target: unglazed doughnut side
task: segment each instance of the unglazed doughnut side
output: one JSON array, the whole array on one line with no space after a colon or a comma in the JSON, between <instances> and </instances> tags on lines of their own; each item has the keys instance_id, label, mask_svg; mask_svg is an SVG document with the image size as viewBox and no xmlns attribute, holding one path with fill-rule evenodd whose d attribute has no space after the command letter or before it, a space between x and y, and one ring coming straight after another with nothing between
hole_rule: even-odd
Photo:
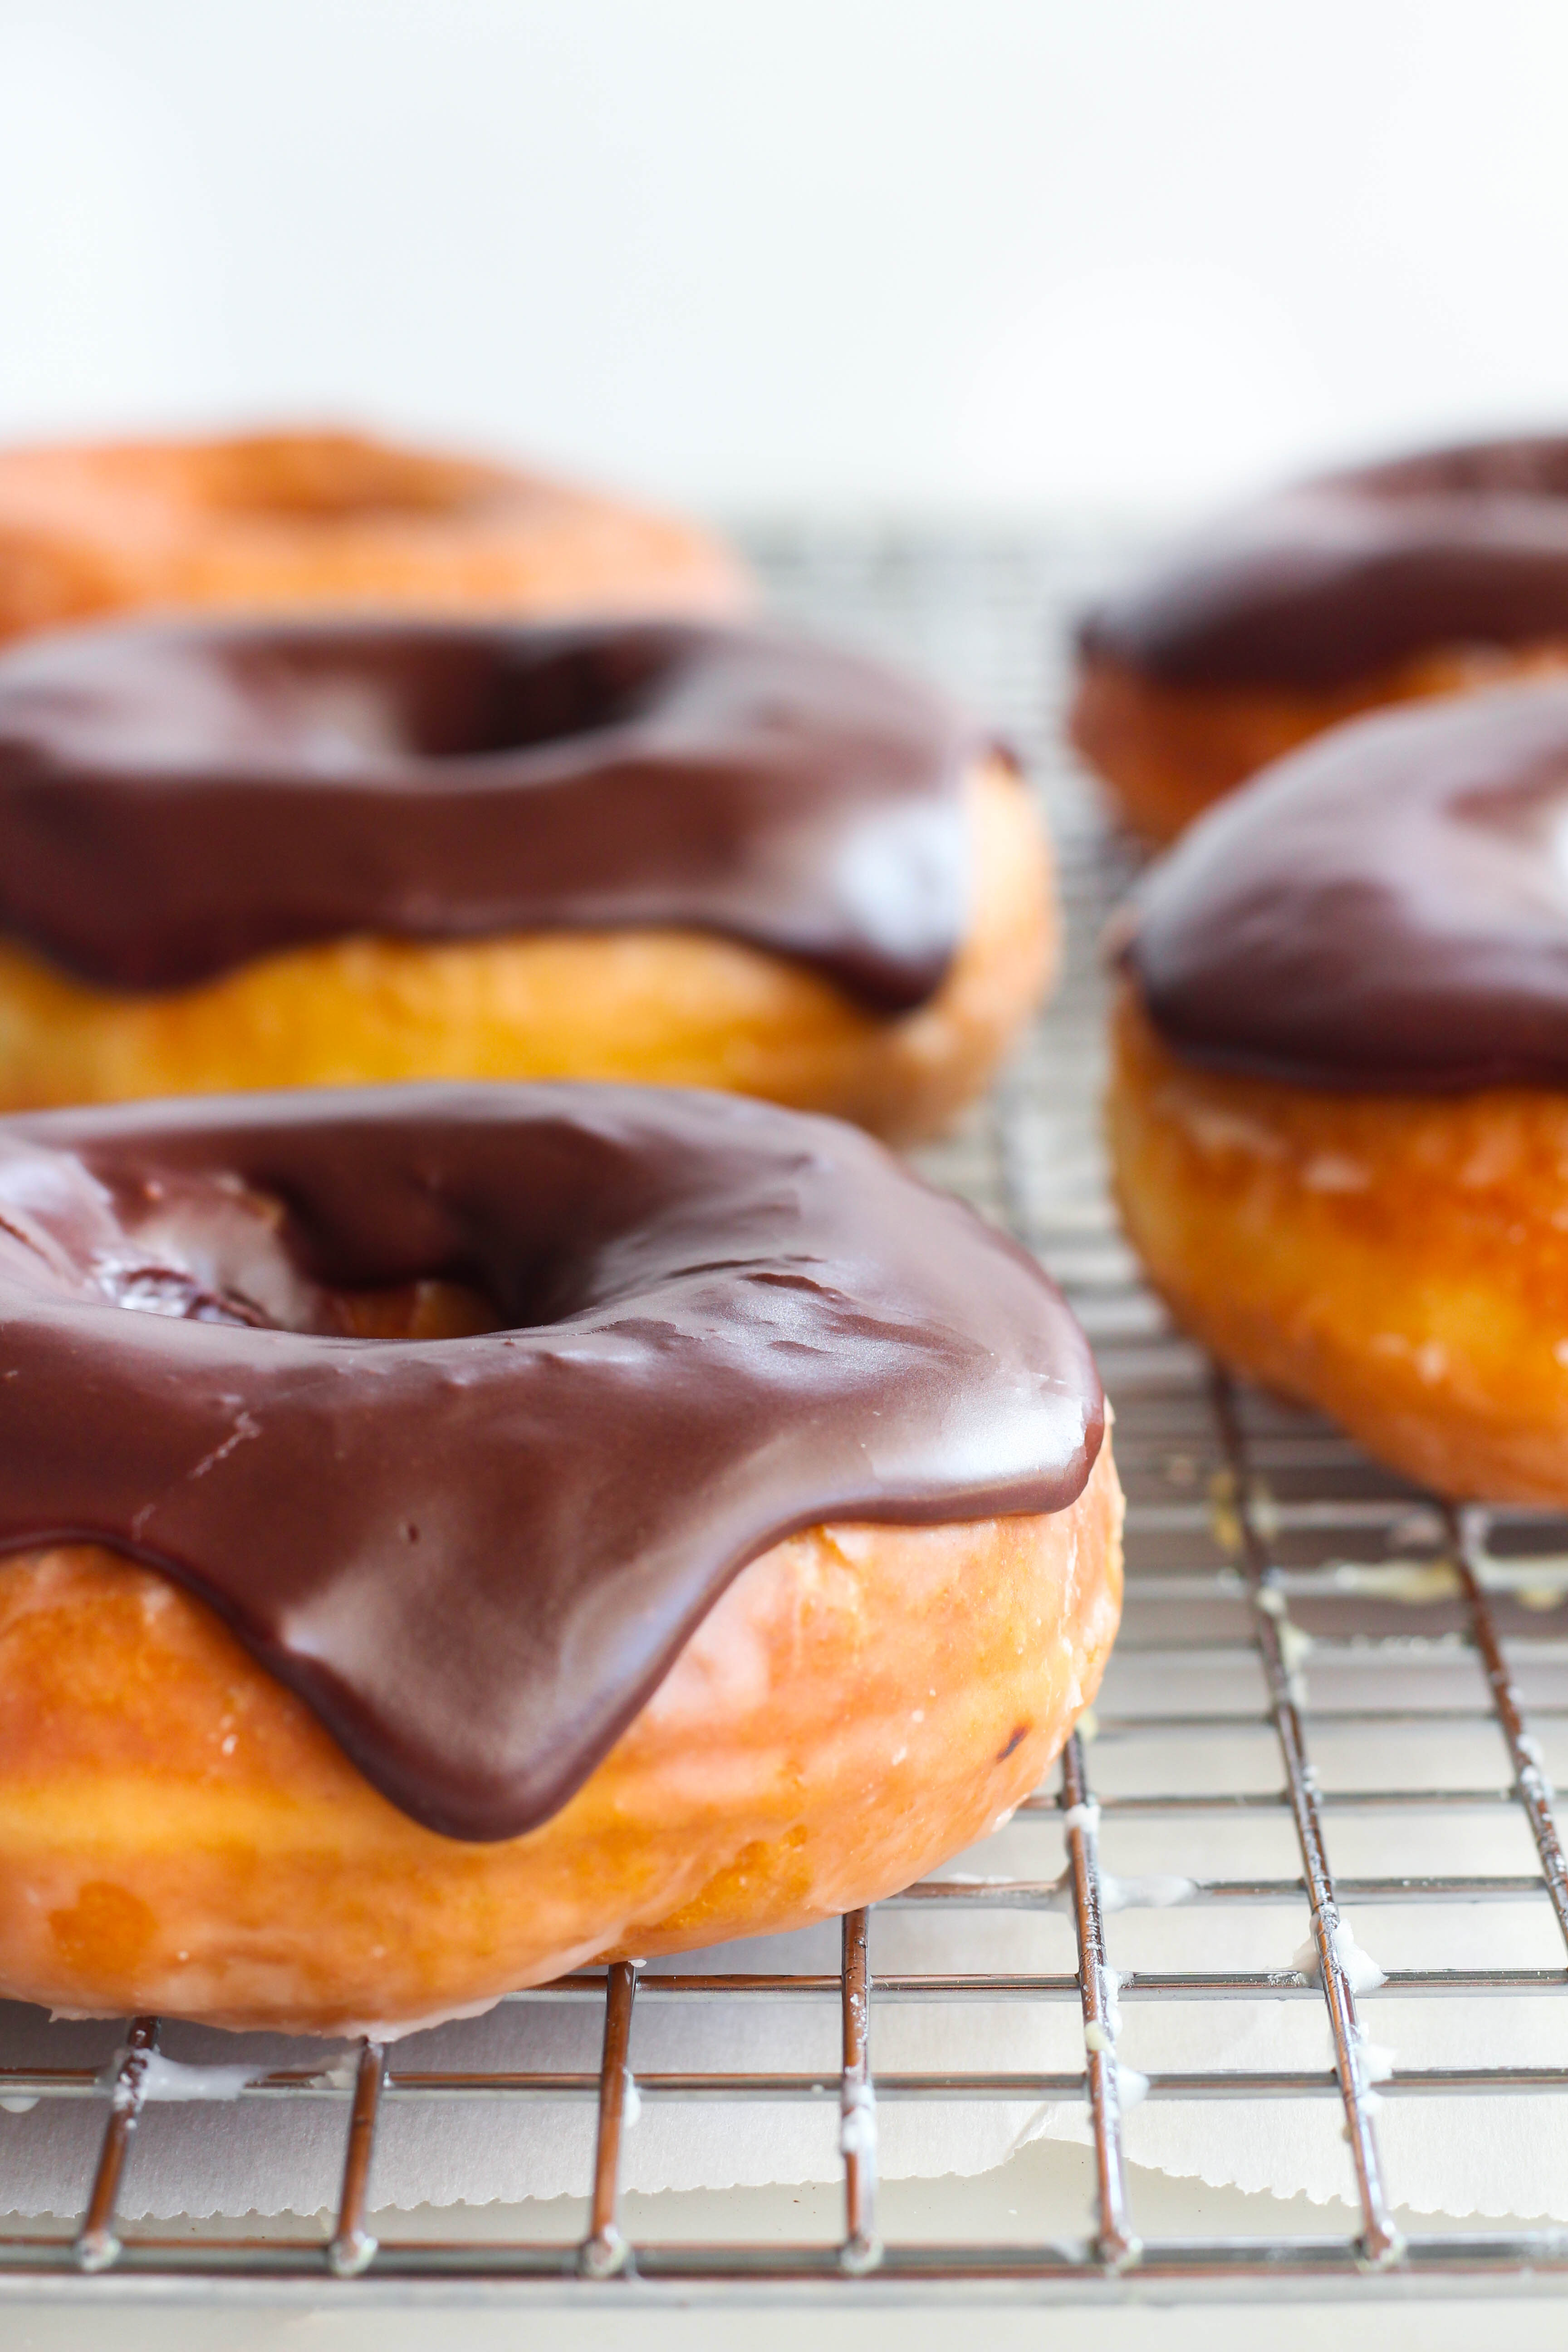
<instances>
[{"instance_id":1,"label":"unglazed doughnut side","mask_svg":"<svg viewBox=\"0 0 1568 2352\"><path fill-rule=\"evenodd\" d=\"M1113 792L1121 814L1136 833L1155 845L1171 842L1208 806L1270 763L1328 729L1375 709L1557 674L1568 668L1568 638L1514 648L1477 646L1437 650L1380 674L1334 688L1174 683L1150 676L1102 654L1089 655L1081 661L1068 725L1072 743Z\"/></svg>"},{"instance_id":2,"label":"unglazed doughnut side","mask_svg":"<svg viewBox=\"0 0 1568 2352\"><path fill-rule=\"evenodd\" d=\"M1439 1492L1562 1505L1568 1501L1568 1094L1544 1088L1501 1088L1443 1097L1343 1094L1207 1072L1176 1057L1160 1041L1130 986L1117 1009L1110 1116L1115 1184L1130 1237L1175 1317L1229 1364L1333 1416L1374 1454Z\"/></svg>"},{"instance_id":3,"label":"unglazed doughnut side","mask_svg":"<svg viewBox=\"0 0 1568 2352\"><path fill-rule=\"evenodd\" d=\"M302 2031L405 2030L601 1956L647 1955L804 1924L894 1892L984 1832L1037 1782L1097 1688L1120 1614L1121 1499L1108 1443L1078 1501L1057 1514L930 1527L827 1526L778 1543L742 1570L606 1759L559 1813L526 1836L489 1846L450 1841L416 1824L364 1782L307 1708L252 1662L208 1610L156 1574L90 1547L26 1553L0 1565L0 1990L68 2011L160 2011L227 2025Z\"/></svg>"},{"instance_id":4,"label":"unglazed doughnut side","mask_svg":"<svg viewBox=\"0 0 1568 2352\"><path fill-rule=\"evenodd\" d=\"M122 994L79 982L17 945L0 943L0 1110L193 1093L439 1077L584 1077L719 1087L837 1114L899 1139L932 1133L983 1087L1054 975L1058 939L1048 848L1026 789L1001 760L977 766L969 784L973 867L972 918L953 964L933 998L907 1016L877 1016L816 973L738 941L686 931L552 932L486 941L416 942L362 937L266 956L198 986L153 995Z\"/></svg>"},{"instance_id":5,"label":"unglazed doughnut side","mask_svg":"<svg viewBox=\"0 0 1568 2352\"><path fill-rule=\"evenodd\" d=\"M65 445L0 451L0 639L108 613L148 608L247 612L342 610L525 615L667 613L732 615L755 601L740 562L712 537L679 520L511 468L342 432L294 431L203 441Z\"/></svg>"}]
</instances>

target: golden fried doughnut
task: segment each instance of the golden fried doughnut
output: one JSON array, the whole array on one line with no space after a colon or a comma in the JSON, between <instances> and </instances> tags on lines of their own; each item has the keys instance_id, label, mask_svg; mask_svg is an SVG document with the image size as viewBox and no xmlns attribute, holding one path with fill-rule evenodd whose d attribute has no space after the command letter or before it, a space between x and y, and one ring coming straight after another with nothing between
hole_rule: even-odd
<instances>
[{"instance_id":1,"label":"golden fried doughnut","mask_svg":"<svg viewBox=\"0 0 1568 2352\"><path fill-rule=\"evenodd\" d=\"M934 1134L983 1089L1056 971L1058 943L1050 868L1036 814L1017 776L997 761L977 769L969 786L973 872L971 924L948 975L930 1002L891 1020L868 1012L817 974L739 941L679 931L546 932L509 940L425 943L361 937L273 954L189 989L136 996L87 986L20 947L0 943L0 1110L187 1093L440 1077L585 1077L726 1088L843 1116L898 1140Z\"/></svg>"},{"instance_id":2,"label":"golden fried doughnut","mask_svg":"<svg viewBox=\"0 0 1568 2352\"><path fill-rule=\"evenodd\" d=\"M279 431L205 440L63 445L0 450L0 639L99 614L151 608L255 612L350 609L510 615L733 612L751 601L742 571L727 549L687 523L494 463L383 442L354 432Z\"/></svg>"},{"instance_id":3,"label":"golden fried doughnut","mask_svg":"<svg viewBox=\"0 0 1568 2352\"><path fill-rule=\"evenodd\" d=\"M1131 1237L1175 1313L1225 1360L1334 1415L1376 1454L1446 1493L1568 1504L1568 916L1560 875L1568 809L1568 684L1557 681L1363 718L1289 757L1199 821L1143 877L1127 924L1110 1114L1115 1177Z\"/></svg>"},{"instance_id":4,"label":"golden fried doughnut","mask_svg":"<svg viewBox=\"0 0 1568 2352\"><path fill-rule=\"evenodd\" d=\"M1185 544L1150 574L1090 612L1080 629L1079 680L1069 724L1073 741L1109 782L1131 825L1155 843L1172 840L1205 805L1310 737L1363 710L1568 669L1568 437L1503 441L1437 451L1308 481L1248 508Z\"/></svg>"},{"instance_id":5,"label":"golden fried doughnut","mask_svg":"<svg viewBox=\"0 0 1568 2352\"><path fill-rule=\"evenodd\" d=\"M115 625L36 640L0 658L0 1109L183 1093L447 1076L581 1076L721 1087L833 1111L899 1138L931 1132L981 1089L1051 977L1057 948L1052 878L1039 820L1016 770L935 696L858 656L763 632L633 623L531 630L340 623L329 628Z\"/></svg>"},{"instance_id":6,"label":"golden fried doughnut","mask_svg":"<svg viewBox=\"0 0 1568 2352\"><path fill-rule=\"evenodd\" d=\"M590 1087L468 1088L237 1099L14 1119L0 1129L0 1375L11 1438L0 1476L0 1992L87 2014L154 2011L244 2028L403 2031L600 1957L645 1955L811 1922L895 1891L991 1828L1037 1782L1097 1687L1119 1618L1121 1499L1091 1359L1060 1297L1016 1247L847 1128L725 1097ZM43 1541L73 1515L103 1543Z\"/></svg>"}]
</instances>

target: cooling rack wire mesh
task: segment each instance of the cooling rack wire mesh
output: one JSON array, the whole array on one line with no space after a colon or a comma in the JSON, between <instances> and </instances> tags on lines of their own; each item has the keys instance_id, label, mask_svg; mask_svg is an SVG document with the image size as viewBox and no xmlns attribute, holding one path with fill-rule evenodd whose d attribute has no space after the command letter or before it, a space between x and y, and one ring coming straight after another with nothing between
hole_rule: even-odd
<instances>
[{"instance_id":1,"label":"cooling rack wire mesh","mask_svg":"<svg viewBox=\"0 0 1568 2352\"><path fill-rule=\"evenodd\" d=\"M0 2272L115 2283L147 2273L224 2281L301 2275L356 2282L478 2277L599 2294L672 2280L740 2298L815 2280L840 2297L934 2292L945 2281L1025 2294L1222 2293L1267 2276L1283 2292L1568 2283L1568 2235L1517 2224L1399 2230L1400 2181L1380 2153L1380 2112L1403 2100L1510 2100L1527 2134L1532 2095L1568 2092L1568 2068L1529 2063L1402 2068L1374 2089L1339 1920L1344 1905L1413 1963L1390 1969L1382 1997L1469 2004L1567 1996L1568 1885L1543 1746L1568 1719L1568 1525L1519 1511L1446 1508L1369 1464L1328 1426L1227 1381L1172 1328L1139 1281L1109 1207L1097 1125L1103 1012L1095 938L1130 869L1057 736L1066 615L1130 551L1097 539L961 537L752 530L752 552L784 614L879 647L940 677L1007 729L1045 793L1058 848L1070 934L1066 985L994 1098L928 1165L1035 1249L1068 1290L1094 1342L1117 1414L1116 1449L1130 1503L1126 1622L1092 1727L1006 1829L1007 1870L984 1859L842 1924L839 1966L809 1974L639 1975L623 1965L519 1998L588 2004L603 2020L599 2066L533 2075L411 2069L396 2047L364 2046L341 2089L344 2153L337 2210L316 2238L267 2223L181 2237L117 2221L158 2021L134 2020L75 2229L0 2234ZM593 2101L597 2134L585 2227L568 2241L375 2232L376 2132L399 2101L474 2097ZM1087 2103L1093 2219L1078 2240L1037 2235L1026 2211L1006 2239L968 2243L879 2227L874 2134L856 2126L877 2104L990 2100ZM736 2100L835 2100L844 2118L841 2209L819 2236L646 2240L627 2224L620 2185L632 2067L640 2100L686 2102L720 2136ZM1131 2082L1108 2028L1118 2000L1135 2026L1149 2100L1329 2106L1343 2120L1345 2187L1337 2209L1281 2200L1273 2234L1177 2237L1142 2227L1121 2112ZM813 2002L838 2019L838 2074L643 2071L635 2021L649 2003ZM1310 2004L1325 2026L1323 2063L1267 2073L1160 2065L1160 2025L1178 2003L1243 2004L1263 1999ZM1234 1875L1193 1871L1181 1965L1126 1965L1110 1868L1154 1856L1173 1872L1194 1839L1235 1852ZM1066 2004L1082 2013L1083 2064L1062 2073L961 2071L964 2003ZM952 2073L872 2069L877 2011L939 2002L954 2021ZM937 1910L963 1928L963 1965L942 1974L875 1966L881 1932L903 1913ZM1063 1939L1059 1965L1020 1969L987 1949L999 1915L1051 1915ZM89 2071L0 2071L0 2097L100 2096ZM1237 1918L1278 1912L1281 1965L1236 1965ZM240 2133L258 2102L322 2094L319 2079L267 2075L226 2113ZM1453 1942L1449 1925L1485 1904L1500 1926L1478 1966L1473 1932Z\"/></svg>"}]
</instances>

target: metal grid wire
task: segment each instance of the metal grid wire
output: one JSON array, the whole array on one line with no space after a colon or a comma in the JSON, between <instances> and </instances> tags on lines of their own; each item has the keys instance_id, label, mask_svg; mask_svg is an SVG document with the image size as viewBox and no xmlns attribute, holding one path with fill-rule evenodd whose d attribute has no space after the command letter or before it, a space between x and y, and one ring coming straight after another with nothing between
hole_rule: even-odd
<instances>
[{"instance_id":1,"label":"metal grid wire","mask_svg":"<svg viewBox=\"0 0 1568 2352\"><path fill-rule=\"evenodd\" d=\"M661 2279L741 2296L791 2282L837 2282L837 2294L934 2292L943 2281L1042 2295L1148 2288L1210 2294L1265 2277L1289 2287L1568 2284L1568 2234L1522 2226L1402 2232L1379 2142L1383 2098L1510 2098L1529 2129L1528 2095L1568 2091L1568 2068L1530 2063L1411 2068L1373 2088L1339 1916L1418 1917L1427 1933L1422 1965L1391 1969L1382 1998L1473 2002L1568 1992L1568 1881L1542 1747L1568 1715L1568 1526L1527 1512L1446 1508L1369 1464L1326 1425L1233 1385L1178 1336L1138 1282L1107 1201L1097 1129L1103 1013L1094 940L1128 866L1056 740L1064 615L1121 553L1105 542L777 531L749 535L777 605L797 619L877 645L934 673L1006 726L1047 792L1061 861L1071 948L1065 988L995 1098L928 1165L1035 1248L1068 1289L1095 1344L1118 1416L1115 1444L1129 1497L1127 1618L1090 1740L1074 1737L1051 1783L1026 1801L1008 1837L1062 1836L1065 1874L932 1880L879 1911L939 1910L968 1926L981 1961L950 1972L871 1971L868 1914L845 1918L837 1972L643 1976L623 1964L518 1997L603 2009L602 2063L572 2074L415 2070L367 2042L347 2089L341 2195L325 2244L278 2228L223 2239L121 2233L115 2220L159 2021L132 2021L76 2234L0 2237L0 2272L96 2276L187 2273L399 2281L482 2277L628 2294ZM631 2242L620 2190L636 2010L650 2001L710 2006L720 2000L830 2003L841 2017L842 2221L818 2243ZM1150 2066L1151 2100L1334 2103L1342 2110L1352 2221L1336 2233L1164 2239L1142 2231L1123 2143L1116 2003L1155 2029L1176 2003L1260 2000L1313 2003L1328 2023L1331 2063L1268 2073ZM594 2100L597 2139L586 2231L569 2243L374 2236L371 2169L379 2120L391 2102L479 2096ZM966 2244L879 2235L874 2102L1088 2099L1096 2216L1088 2239ZM872 2072L872 2012L887 2005L1077 2003L1085 2031L1082 2072ZM1107 1933L1114 1890L1100 1852L1142 1832L1179 1868L1185 1836L1240 1835L1247 1870L1197 1877L1184 1912L1192 1965L1110 1969ZM727 2101L820 2099L821 2074L638 2071L641 2099L700 2104L710 2131L723 2133ZM1065 1908L1077 1964L1050 1971L983 1964L995 1915ZM1231 1966L1234 1923L1250 1905L1309 1915L1315 1969ZM90 2097L102 2090L89 2069L0 2071L0 2097ZM1486 1902L1502 1925L1483 1965L1444 1958L1447 1924ZM1502 1871L1444 1868L1447 1824L1479 1818ZM320 2076L271 2074L226 2116L243 2132L251 2101L324 2095ZM1453 1780L1449 1760L1489 1735L1497 1768ZM1400 1768L1370 1785L1356 1759L1372 1738ZM1182 1705L1200 1671L1235 1697ZM1194 1777L1183 1759L1220 1754L1235 1769Z\"/></svg>"}]
</instances>

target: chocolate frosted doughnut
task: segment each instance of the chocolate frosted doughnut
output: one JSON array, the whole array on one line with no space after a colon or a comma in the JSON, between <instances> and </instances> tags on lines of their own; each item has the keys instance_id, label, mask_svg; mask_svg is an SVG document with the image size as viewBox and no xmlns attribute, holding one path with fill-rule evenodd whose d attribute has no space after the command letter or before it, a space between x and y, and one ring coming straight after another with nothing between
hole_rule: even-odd
<instances>
[{"instance_id":1,"label":"chocolate frosted doughnut","mask_svg":"<svg viewBox=\"0 0 1568 2352\"><path fill-rule=\"evenodd\" d=\"M722 1898L760 1927L834 1906L859 1867L865 1900L1016 1801L1089 1696L1115 1622L1116 1517L1099 1380L1077 1324L1032 1259L850 1129L717 1096L545 1087L405 1089L169 1105L12 1119L0 1128L0 1549L22 1558L0 1570L0 1990L79 2008L155 1992L189 2014L314 2022L429 2014L612 1945L622 1929L703 1940L691 1904L756 1844L754 1781L784 1806L778 1867L758 1845L748 1885ZM154 1916L128 1977L112 1951L51 1948L43 1921L78 1916L82 1871ZM377 1917L379 1966L309 1945L366 1910L351 1856L360 1836L418 1916L405 1952ZM388 1327L384 1299L423 1282L489 1306L456 1338L353 1337ZM691 1644L704 1719L649 1771L639 1716ZM855 1569L860 1595L827 1650L813 1633L828 1547ZM703 1622L782 1606L784 1621L727 1666ZM276 1751L259 1785L223 1790L234 1725ZM795 1713L826 1702L847 1720L789 1762ZM657 1858L658 1840L700 1801L710 1843ZM572 1846L608 1787L616 1853ZM138 1747L133 1722L166 1675L166 1728ZM883 1666L897 1674L898 1753L879 1717ZM142 1621L97 1670L93 1644L130 1610ZM727 1735L749 1761L704 1768L705 1743ZM860 1658L866 1612L886 1618L875 1658ZM458 1890L468 1908L447 1932L432 1906ZM59 1826L82 1790L81 1853ZM897 1770L923 1739L925 1778ZM874 1832L847 1816L886 1803ZM870 1747L847 1718L869 1706ZM322 1862L348 1850L340 1887Z\"/></svg>"},{"instance_id":2,"label":"chocolate frosted doughnut","mask_svg":"<svg viewBox=\"0 0 1568 2352\"><path fill-rule=\"evenodd\" d=\"M733 614L751 601L744 572L728 550L693 525L537 475L448 451L409 448L352 431L286 430L208 439L69 444L0 450L0 639L96 615L146 608L256 612L362 611L538 616L592 614Z\"/></svg>"},{"instance_id":3,"label":"chocolate frosted doughnut","mask_svg":"<svg viewBox=\"0 0 1568 2352\"><path fill-rule=\"evenodd\" d=\"M772 633L664 623L516 626L348 621L325 624L126 623L32 641L0 659L0 929L15 943L1 955L0 1101L56 1100L290 1080L474 1074L641 1076L661 1033L617 1061L664 992L671 1078L708 1077L854 1110L886 1091L907 1116L911 1095L970 1091L1036 996L1049 943L1039 841L1016 778L941 698L865 659ZM671 970L628 969L601 1003L569 984L584 940L656 940ZM713 983L709 1034L691 1033L702 981ZM783 990L753 1006L760 969Z\"/></svg>"},{"instance_id":4,"label":"chocolate frosted doughnut","mask_svg":"<svg viewBox=\"0 0 1568 2352\"><path fill-rule=\"evenodd\" d=\"M1505 1084L1568 1087L1568 683L1514 689L1365 719L1286 760L1183 841L1145 883L1127 961L1151 1020L1173 1050L1207 1066L1310 1086L1398 1092L1460 1092Z\"/></svg>"},{"instance_id":5,"label":"chocolate frosted doughnut","mask_svg":"<svg viewBox=\"0 0 1568 2352\"><path fill-rule=\"evenodd\" d=\"M1092 611L1080 628L1080 682L1072 723L1075 740L1115 786L1135 824L1156 839L1168 838L1212 799L1321 729L1378 704L1426 696L1568 663L1568 437L1541 437L1468 446L1322 477L1273 496L1191 541L1144 580Z\"/></svg>"},{"instance_id":6,"label":"chocolate frosted doughnut","mask_svg":"<svg viewBox=\"0 0 1568 2352\"><path fill-rule=\"evenodd\" d=\"M0 662L0 924L65 968L112 989L161 990L206 979L278 948L360 932L422 939L488 937L541 928L687 926L717 930L818 968L878 1011L904 1011L932 994L956 951L964 913L963 772L978 746L956 712L916 685L852 656L780 635L664 623L535 628L351 622L330 625L136 624L34 641Z\"/></svg>"},{"instance_id":7,"label":"chocolate frosted doughnut","mask_svg":"<svg viewBox=\"0 0 1568 2352\"><path fill-rule=\"evenodd\" d=\"M1568 803L1568 685L1539 684L1364 719L1290 756L1202 822L1144 879L1131 914L1113 1108L1119 1183L1131 1234L1177 1311L1231 1360L1330 1410L1398 1465L1448 1491L1568 1501L1568 903L1562 854Z\"/></svg>"}]
</instances>

